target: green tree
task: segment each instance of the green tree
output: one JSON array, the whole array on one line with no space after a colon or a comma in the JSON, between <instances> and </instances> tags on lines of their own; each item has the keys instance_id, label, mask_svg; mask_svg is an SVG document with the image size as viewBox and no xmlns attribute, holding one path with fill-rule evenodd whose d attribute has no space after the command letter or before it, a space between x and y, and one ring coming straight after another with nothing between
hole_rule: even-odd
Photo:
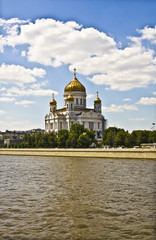
<instances>
[{"instance_id":1,"label":"green tree","mask_svg":"<svg viewBox=\"0 0 156 240\"><path fill-rule=\"evenodd\" d=\"M140 145L142 143L148 143L148 131L144 130L138 130L137 133L137 145Z\"/></svg>"},{"instance_id":2,"label":"green tree","mask_svg":"<svg viewBox=\"0 0 156 240\"><path fill-rule=\"evenodd\" d=\"M69 132L68 138L66 142L66 147L70 147L74 148L79 147L89 147L90 144L95 141L95 134L93 130L84 129L84 126L80 124L76 123L72 125ZM84 146L82 146L82 142L84 142Z\"/></svg>"},{"instance_id":3,"label":"green tree","mask_svg":"<svg viewBox=\"0 0 156 240\"><path fill-rule=\"evenodd\" d=\"M84 132L84 126L80 124L76 123L74 125L73 123L70 129L70 133L76 133L79 138L80 134Z\"/></svg>"},{"instance_id":4,"label":"green tree","mask_svg":"<svg viewBox=\"0 0 156 240\"><path fill-rule=\"evenodd\" d=\"M68 130L64 129L60 130L59 129L57 139L58 147L63 148L67 147L66 146L66 142L68 138L69 135Z\"/></svg>"},{"instance_id":5,"label":"green tree","mask_svg":"<svg viewBox=\"0 0 156 240\"><path fill-rule=\"evenodd\" d=\"M135 145L133 137L130 133L127 132L126 135L124 145L129 148L130 147L134 147Z\"/></svg>"},{"instance_id":6,"label":"green tree","mask_svg":"<svg viewBox=\"0 0 156 240\"><path fill-rule=\"evenodd\" d=\"M92 142L92 140L89 136L87 132L83 132L79 137L78 141L77 142L77 147L82 148L88 148Z\"/></svg>"},{"instance_id":7,"label":"green tree","mask_svg":"<svg viewBox=\"0 0 156 240\"><path fill-rule=\"evenodd\" d=\"M71 132L68 137L67 141L66 142L66 147L69 148L76 148L77 147L78 135L76 133L72 132Z\"/></svg>"},{"instance_id":8,"label":"green tree","mask_svg":"<svg viewBox=\"0 0 156 240\"><path fill-rule=\"evenodd\" d=\"M116 134L115 141L115 145L116 147L120 146L124 146L125 140L125 135L126 137L125 131L122 130L120 131Z\"/></svg>"},{"instance_id":9,"label":"green tree","mask_svg":"<svg viewBox=\"0 0 156 240\"><path fill-rule=\"evenodd\" d=\"M115 145L115 138L118 131L119 131L121 130L115 127L110 127L104 131L103 137L103 141L104 145L108 145L112 147L116 146Z\"/></svg>"},{"instance_id":10,"label":"green tree","mask_svg":"<svg viewBox=\"0 0 156 240\"><path fill-rule=\"evenodd\" d=\"M48 143L49 143L48 147L52 148L56 148L57 146L57 139L55 134L53 133L49 133L48 136Z\"/></svg>"}]
</instances>

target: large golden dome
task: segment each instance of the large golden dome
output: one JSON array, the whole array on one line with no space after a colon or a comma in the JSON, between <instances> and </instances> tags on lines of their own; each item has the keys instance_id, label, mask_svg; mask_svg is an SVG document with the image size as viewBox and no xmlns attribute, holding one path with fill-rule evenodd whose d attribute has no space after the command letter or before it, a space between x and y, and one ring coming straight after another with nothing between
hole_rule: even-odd
<instances>
[{"instance_id":1,"label":"large golden dome","mask_svg":"<svg viewBox=\"0 0 156 240\"><path fill-rule=\"evenodd\" d=\"M75 73L74 71L74 77L69 84L65 87L64 91L66 92L75 91L86 92L86 90L84 86L80 83L76 77L76 69L74 69Z\"/></svg>"}]
</instances>

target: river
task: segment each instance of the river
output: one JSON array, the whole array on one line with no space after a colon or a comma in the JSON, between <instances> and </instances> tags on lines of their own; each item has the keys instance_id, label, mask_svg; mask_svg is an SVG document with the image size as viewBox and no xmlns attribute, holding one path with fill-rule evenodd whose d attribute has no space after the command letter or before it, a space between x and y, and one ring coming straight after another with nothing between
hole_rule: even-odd
<instances>
[{"instance_id":1,"label":"river","mask_svg":"<svg viewBox=\"0 0 156 240\"><path fill-rule=\"evenodd\" d=\"M6 156L2 155L0 158L0 240L86 240L127 240L131 239L136 240L156 240L156 235L156 161L148 160L125 160L94 158L69 158L13 156Z\"/></svg>"}]
</instances>

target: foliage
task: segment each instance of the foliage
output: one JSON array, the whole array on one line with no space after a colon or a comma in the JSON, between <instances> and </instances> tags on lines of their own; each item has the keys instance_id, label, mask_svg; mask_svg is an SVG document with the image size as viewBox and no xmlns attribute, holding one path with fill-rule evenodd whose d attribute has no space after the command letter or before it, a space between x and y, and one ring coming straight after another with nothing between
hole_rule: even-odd
<instances>
[{"instance_id":1,"label":"foliage","mask_svg":"<svg viewBox=\"0 0 156 240\"><path fill-rule=\"evenodd\" d=\"M72 125L70 129L68 138L66 143L66 147L79 148L88 148L95 140L95 134L93 130L85 129L83 125L76 123Z\"/></svg>"},{"instance_id":2,"label":"foliage","mask_svg":"<svg viewBox=\"0 0 156 240\"><path fill-rule=\"evenodd\" d=\"M68 134L68 130L64 129L58 131L57 141L58 147L63 148L67 147L66 146L66 142L68 138L69 132Z\"/></svg>"},{"instance_id":3,"label":"foliage","mask_svg":"<svg viewBox=\"0 0 156 240\"><path fill-rule=\"evenodd\" d=\"M67 148L85 147L89 147L94 141L95 143L95 134L93 130L84 129L83 125L77 123L72 125L70 130L68 133L68 130L64 129L58 131L58 134L54 133L54 132L42 134L43 133L31 134L25 134L22 143L17 145L18 144L13 144L8 147L19 148L54 148L59 147L57 148L62 148L69 147Z\"/></svg>"},{"instance_id":4,"label":"foliage","mask_svg":"<svg viewBox=\"0 0 156 240\"><path fill-rule=\"evenodd\" d=\"M151 143L156 142L156 130L152 131L142 130L135 130L130 133L121 128L111 127L104 131L103 138L101 143L97 143L95 137L95 133L93 130L85 129L83 125L76 123L71 126L70 132L65 129L59 130L57 134L53 132L49 133L25 134L21 144L10 144L9 147L18 148L57 148L55 147L62 148L87 148L93 146L97 146L101 147L103 144L112 147L129 147L140 146L141 143ZM3 144L0 147L6 147L8 146Z\"/></svg>"},{"instance_id":5,"label":"foliage","mask_svg":"<svg viewBox=\"0 0 156 240\"><path fill-rule=\"evenodd\" d=\"M123 146L128 147L140 146L141 143L152 143L156 141L156 131L139 130L135 130L130 133L129 132L119 128L114 127L110 127L104 131L103 138L103 144L112 147L119 147Z\"/></svg>"},{"instance_id":6,"label":"foliage","mask_svg":"<svg viewBox=\"0 0 156 240\"><path fill-rule=\"evenodd\" d=\"M79 137L77 143L77 147L82 148L87 148L91 145L92 141L92 140L89 136L87 132L83 132Z\"/></svg>"}]
</instances>

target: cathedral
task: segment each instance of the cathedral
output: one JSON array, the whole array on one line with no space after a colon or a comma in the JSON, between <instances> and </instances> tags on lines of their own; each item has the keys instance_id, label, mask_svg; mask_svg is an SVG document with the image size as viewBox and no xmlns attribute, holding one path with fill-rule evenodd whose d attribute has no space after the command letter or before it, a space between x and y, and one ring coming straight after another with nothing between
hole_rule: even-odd
<instances>
[{"instance_id":1,"label":"cathedral","mask_svg":"<svg viewBox=\"0 0 156 240\"><path fill-rule=\"evenodd\" d=\"M46 133L53 132L57 132L62 129L65 129L70 130L71 125L75 123L83 124L84 128L86 128L90 130L94 130L96 139L98 139L102 138L106 122L106 121L102 114L101 113L101 101L99 97L98 98L98 93L97 91L97 96L95 100L94 101L94 108L87 108L86 105L86 96L87 96L85 87L82 85L76 77L76 69L74 69L74 77L69 84L65 87L64 92L64 107L60 109L57 109L57 103L55 99L54 98L54 93L52 99L50 102L50 109L49 113L45 117L45 131Z\"/></svg>"}]
</instances>

